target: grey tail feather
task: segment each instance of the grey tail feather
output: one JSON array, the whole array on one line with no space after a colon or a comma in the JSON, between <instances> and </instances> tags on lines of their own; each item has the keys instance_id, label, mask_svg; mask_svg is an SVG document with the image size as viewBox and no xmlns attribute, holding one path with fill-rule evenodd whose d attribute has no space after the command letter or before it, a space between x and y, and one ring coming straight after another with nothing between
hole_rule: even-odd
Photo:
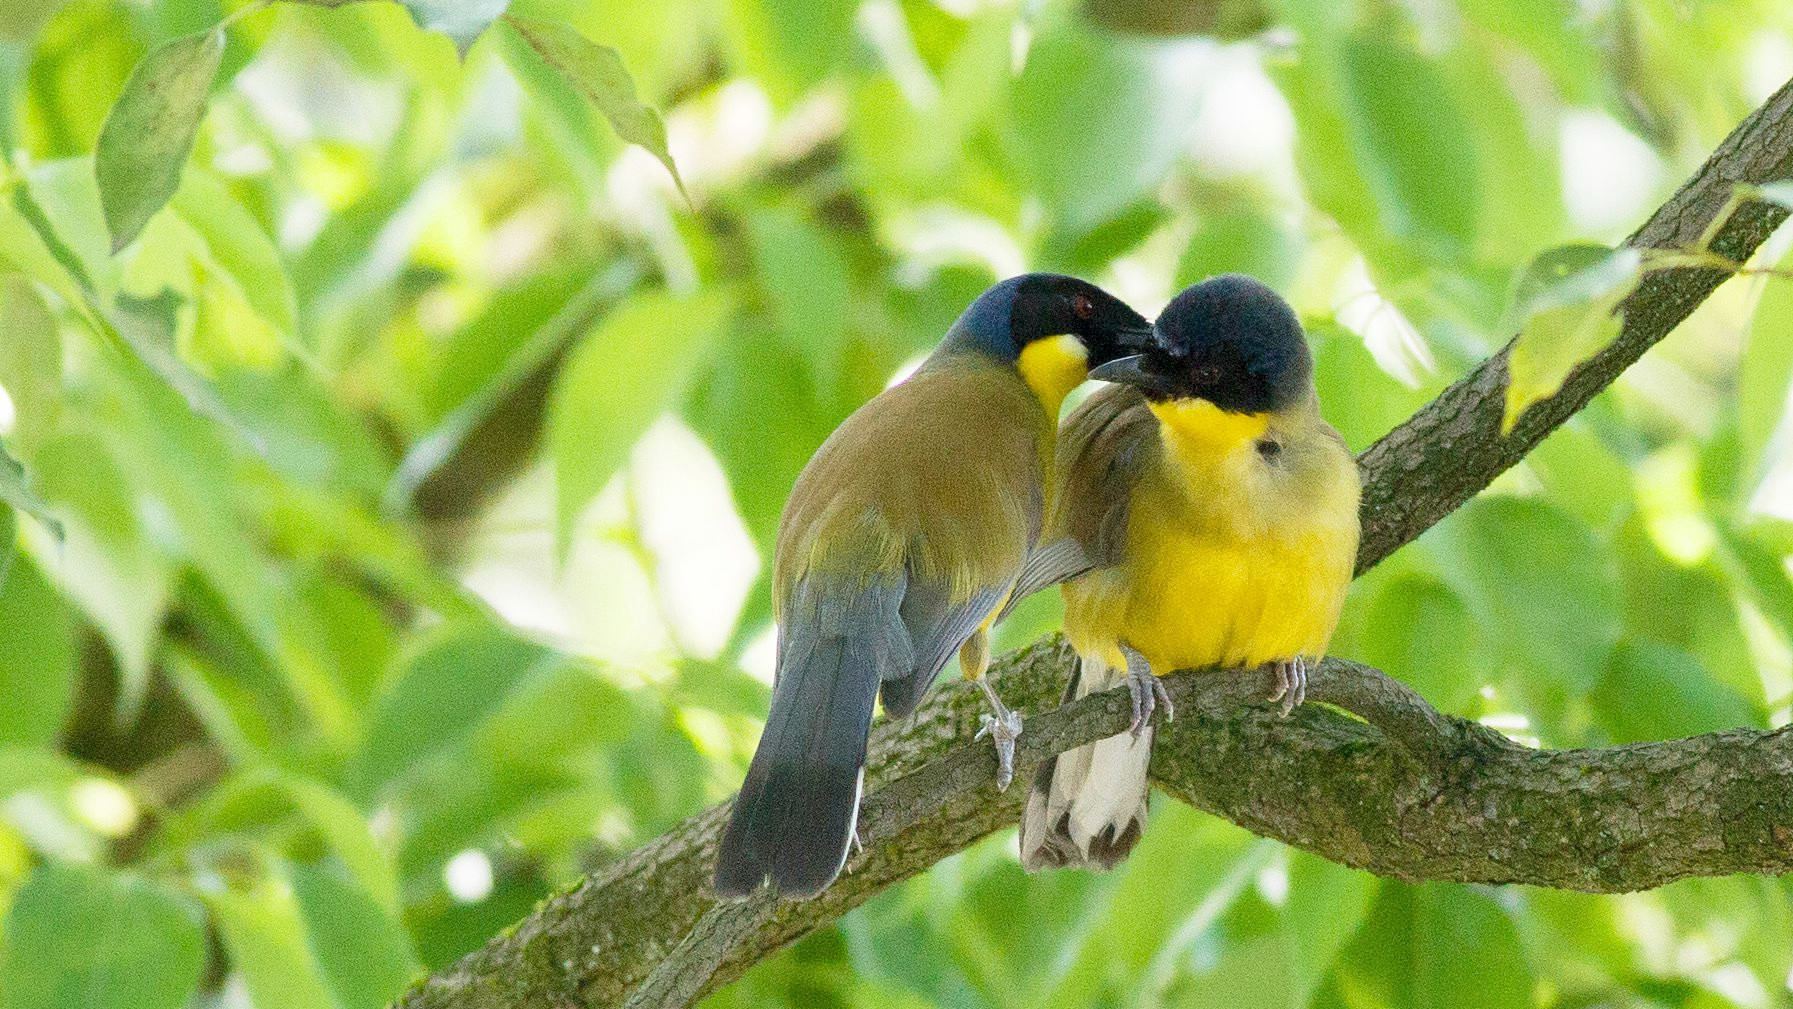
<instances>
[{"instance_id":1,"label":"grey tail feather","mask_svg":"<svg viewBox=\"0 0 1793 1009\"><path fill-rule=\"evenodd\" d=\"M907 661L907 642L895 617L895 599L887 592L874 587L844 606L825 603L815 627L783 653L768 720L719 847L714 883L719 896L744 897L767 881L783 896L803 899L826 889L843 867L855 831L869 728L883 670Z\"/></svg>"},{"instance_id":2,"label":"grey tail feather","mask_svg":"<svg viewBox=\"0 0 1793 1009\"><path fill-rule=\"evenodd\" d=\"M1125 859L1140 839L1148 810L1149 784L1147 778L1154 728L1147 726L1136 739L1125 732L1057 755L1040 765L1027 798L1017 840L1023 867L1031 873L1044 868L1075 867L1109 870ZM1118 685L1125 674L1094 659L1085 658L1066 689L1066 701Z\"/></svg>"}]
</instances>

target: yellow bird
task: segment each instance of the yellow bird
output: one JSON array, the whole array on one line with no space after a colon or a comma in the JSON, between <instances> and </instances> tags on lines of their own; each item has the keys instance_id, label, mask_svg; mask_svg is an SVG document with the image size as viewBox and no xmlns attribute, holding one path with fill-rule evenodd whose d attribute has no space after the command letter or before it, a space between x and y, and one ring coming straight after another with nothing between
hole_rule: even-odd
<instances>
[{"instance_id":1,"label":"yellow bird","mask_svg":"<svg viewBox=\"0 0 1793 1009\"><path fill-rule=\"evenodd\" d=\"M1274 666L1284 715L1305 697L1307 667L1327 651L1353 571L1359 536L1359 477L1343 438L1321 418L1306 340L1292 308L1270 289L1247 277L1226 274L1184 290L1156 320L1157 348L1092 370L1092 377L1127 382L1096 393L1066 421L1060 436L1054 504L1039 553L1056 555L1051 565L1064 584L1066 635L1080 659L1067 699L1127 683L1133 693L1134 723L1128 731L1063 754L1041 766L1026 804L1018 842L1026 869L1071 865L1112 869L1137 844L1147 811L1152 712L1160 699L1170 717L1169 700L1155 675L1189 668Z\"/></svg>"},{"instance_id":2,"label":"yellow bird","mask_svg":"<svg viewBox=\"0 0 1793 1009\"><path fill-rule=\"evenodd\" d=\"M1147 345L1153 330L1141 316L1105 291L1069 276L1030 274L1000 282L975 300L916 374L868 402L833 431L797 479L781 520L772 580L779 635L771 712L720 845L714 885L722 896L743 896L768 882L784 897L810 897L825 888L843 867L854 834L869 726L877 698L892 717L909 715L941 668L961 649L965 674L981 684L992 708L980 733L995 736L1005 786L1020 722L981 677L987 661L984 631L1011 594L1041 587L1023 568L1039 533L1059 407L1089 369Z\"/></svg>"}]
</instances>

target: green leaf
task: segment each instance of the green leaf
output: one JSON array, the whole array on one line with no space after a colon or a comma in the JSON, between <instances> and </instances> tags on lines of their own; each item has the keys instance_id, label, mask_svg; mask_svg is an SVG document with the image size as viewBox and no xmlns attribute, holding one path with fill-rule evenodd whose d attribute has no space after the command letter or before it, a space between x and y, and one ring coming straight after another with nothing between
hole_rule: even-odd
<instances>
[{"instance_id":1,"label":"green leaf","mask_svg":"<svg viewBox=\"0 0 1793 1009\"><path fill-rule=\"evenodd\" d=\"M41 0L34 2L27 0L8 0L0 5L0 39L28 44L63 5L67 0ZM9 149L14 138L6 137Z\"/></svg>"},{"instance_id":2,"label":"green leaf","mask_svg":"<svg viewBox=\"0 0 1793 1009\"><path fill-rule=\"evenodd\" d=\"M1585 527L1561 510L1540 501L1505 497L1475 499L1429 533L1430 549L1438 550L1439 577L1466 602L1480 627L1504 629L1489 645L1496 649L1499 666L1518 674L1518 687L1531 702L1532 713L1551 728L1557 723L1568 699L1592 688L1602 675L1621 629L1619 584L1614 560Z\"/></svg>"},{"instance_id":3,"label":"green leaf","mask_svg":"<svg viewBox=\"0 0 1793 1009\"><path fill-rule=\"evenodd\" d=\"M40 448L34 460L45 498L57 502L68 523L58 563L45 569L66 595L78 603L98 628L118 660L122 675L120 710L131 713L147 688L150 661L169 593L172 571L169 561L143 528L130 480L120 468L110 447L91 434L59 435Z\"/></svg>"},{"instance_id":4,"label":"green leaf","mask_svg":"<svg viewBox=\"0 0 1793 1009\"><path fill-rule=\"evenodd\" d=\"M1387 288L1420 276L1440 263L1463 260L1476 236L1479 175L1474 132L1445 76L1434 63L1391 40L1401 32L1348 32L1354 9L1336 4L1285 3L1284 15L1294 23L1301 36L1298 59L1272 61L1268 67L1295 113L1295 158L1309 202L1335 220L1363 254L1376 282Z\"/></svg>"},{"instance_id":5,"label":"green leaf","mask_svg":"<svg viewBox=\"0 0 1793 1009\"><path fill-rule=\"evenodd\" d=\"M1511 264L1565 238L1567 218L1561 196L1560 153L1553 139L1535 130L1535 101L1530 93L1518 96L1507 72L1510 52L1471 36L1437 65L1452 98L1461 111L1471 141L1477 187L1456 197L1476 213L1473 253L1477 262Z\"/></svg>"},{"instance_id":6,"label":"green leaf","mask_svg":"<svg viewBox=\"0 0 1793 1009\"><path fill-rule=\"evenodd\" d=\"M494 21L504 14L511 0L399 0L420 28L447 36L454 44L459 55L464 58L475 41Z\"/></svg>"},{"instance_id":7,"label":"green leaf","mask_svg":"<svg viewBox=\"0 0 1793 1009\"><path fill-rule=\"evenodd\" d=\"M1179 289L1223 273L1244 273L1281 290L1293 279L1293 271L1300 263L1303 250L1299 236L1276 215L1253 207L1243 207L1204 216L1177 264L1175 284Z\"/></svg>"},{"instance_id":8,"label":"green leaf","mask_svg":"<svg viewBox=\"0 0 1793 1009\"><path fill-rule=\"evenodd\" d=\"M201 893L210 909L233 971L241 976L256 1009L338 1009L338 1005L313 946L288 867L282 861L257 849L236 847L213 853L212 863L201 878Z\"/></svg>"},{"instance_id":9,"label":"green leaf","mask_svg":"<svg viewBox=\"0 0 1793 1009\"><path fill-rule=\"evenodd\" d=\"M1616 337L1622 325L1621 302L1636 288L1642 277L1641 254L1633 248L1614 250L1599 245L1565 245L1538 255L1523 271L1516 285L1506 326L1519 331L1508 361L1509 376L1503 430L1509 432L1528 406L1555 393L1573 369Z\"/></svg>"},{"instance_id":10,"label":"green leaf","mask_svg":"<svg viewBox=\"0 0 1793 1009\"><path fill-rule=\"evenodd\" d=\"M53 256L79 285L81 293L73 304L104 302L119 287L120 267L113 255L101 190L96 177L93 157L78 156L35 164L25 171L25 186L15 192L14 203ZM50 278L30 270L42 282Z\"/></svg>"},{"instance_id":11,"label":"green leaf","mask_svg":"<svg viewBox=\"0 0 1793 1009\"><path fill-rule=\"evenodd\" d=\"M16 410L12 437L29 452L54 425L62 406L62 343L55 319L33 285L24 275L10 274L0 278L0 382Z\"/></svg>"},{"instance_id":12,"label":"green leaf","mask_svg":"<svg viewBox=\"0 0 1793 1009\"><path fill-rule=\"evenodd\" d=\"M1236 827L1176 804L1158 803L1138 845L1126 863L1115 886L1105 889L1106 907L1089 917L1076 947L1053 958L1053 971L1041 973L1034 979L1048 997L1039 1001L1054 1006L1118 1004L1160 1004L1159 990L1205 929L1191 926L1192 911L1209 924L1233 902L1275 850ZM1136 999L1112 996L1131 993Z\"/></svg>"},{"instance_id":13,"label":"green leaf","mask_svg":"<svg viewBox=\"0 0 1793 1009\"><path fill-rule=\"evenodd\" d=\"M1733 568L1733 584L1746 590L1766 617L1777 624L1788 637L1793 637L1793 575L1784 564L1780 553L1753 539L1733 525L1726 523L1721 528L1721 540L1727 565Z\"/></svg>"},{"instance_id":14,"label":"green leaf","mask_svg":"<svg viewBox=\"0 0 1793 1009\"><path fill-rule=\"evenodd\" d=\"M476 729L472 738L477 751L489 765L511 768L527 768L550 774L563 765L569 754L600 752L619 747L630 737L637 714L628 694L600 678L587 664L569 663L556 665L516 686Z\"/></svg>"},{"instance_id":15,"label":"green leaf","mask_svg":"<svg viewBox=\"0 0 1793 1009\"><path fill-rule=\"evenodd\" d=\"M848 326L853 316L851 308L853 279L845 257L831 236L792 211L768 209L754 213L748 219L748 229L760 281L759 285L781 337L805 355L824 399L832 398L842 367L842 357L850 344Z\"/></svg>"},{"instance_id":16,"label":"green leaf","mask_svg":"<svg viewBox=\"0 0 1793 1009\"><path fill-rule=\"evenodd\" d=\"M55 166L69 162L56 162L30 170L26 177L26 184L13 186L12 205L34 231L48 253L67 273L70 288L92 290L95 286L84 259L64 242L44 205L39 201L37 189L45 187L46 177L57 171ZM89 166L83 173L94 197L93 208L98 211L98 191ZM103 211L95 215L99 221L100 249L108 249L103 233ZM40 275L36 279L54 286L65 277ZM66 226L74 215L63 213L59 205L57 216ZM22 267L30 271L30 263L20 263ZM83 161L88 159L69 159Z\"/></svg>"},{"instance_id":17,"label":"green leaf","mask_svg":"<svg viewBox=\"0 0 1793 1009\"><path fill-rule=\"evenodd\" d=\"M272 825L287 835L293 812L303 819L341 863L359 890L387 914L399 913L398 891L393 869L373 835L365 816L343 795L315 779L262 766L225 779L183 820L171 819L169 830L175 844L188 847L209 836L249 833ZM316 848L309 835L301 835L307 848Z\"/></svg>"},{"instance_id":18,"label":"green leaf","mask_svg":"<svg viewBox=\"0 0 1793 1009\"><path fill-rule=\"evenodd\" d=\"M80 265L72 256L59 256L50 243L56 236L42 212L31 199L27 187L18 185L12 188L11 198L0 202L0 262L47 286L60 298L79 312L86 303L87 279L76 274L73 267ZM21 205L33 208L33 213L25 213Z\"/></svg>"},{"instance_id":19,"label":"green leaf","mask_svg":"<svg viewBox=\"0 0 1793 1009\"><path fill-rule=\"evenodd\" d=\"M1199 83L1187 70L1198 43L1149 41L1090 31L1070 20L1034 42L1021 75L1015 82L1004 123L1017 144L1016 168L1056 215L1059 228L1078 235L1103 223L1134 202L1160 180L1185 147L1200 106Z\"/></svg>"},{"instance_id":20,"label":"green leaf","mask_svg":"<svg viewBox=\"0 0 1793 1009\"><path fill-rule=\"evenodd\" d=\"M1577 16L1578 9L1572 0L1472 0L1461 5L1461 14L1480 27L1507 39L1543 68L1568 104L1585 106L1598 105L1600 89L1608 85L1602 69L1608 61L1600 41L1604 36L1602 27Z\"/></svg>"},{"instance_id":21,"label":"green leaf","mask_svg":"<svg viewBox=\"0 0 1793 1009\"><path fill-rule=\"evenodd\" d=\"M105 121L98 141L95 166L114 252L130 243L152 216L174 194L206 109L206 101L224 52L225 36L219 29L169 41L148 53L133 71L122 94Z\"/></svg>"},{"instance_id":22,"label":"green leaf","mask_svg":"<svg viewBox=\"0 0 1793 1009\"><path fill-rule=\"evenodd\" d=\"M1763 278L1763 285L1749 329L1742 358L1737 367L1736 403L1744 473L1753 481L1766 475L1771 439L1785 417L1793 388L1793 341L1784 337L1793 327L1793 281L1778 277ZM1785 190L1789 206L1793 206L1793 182L1775 184ZM1793 267L1793 256L1785 256L1778 265L1783 268Z\"/></svg>"},{"instance_id":23,"label":"green leaf","mask_svg":"<svg viewBox=\"0 0 1793 1009\"><path fill-rule=\"evenodd\" d=\"M821 408L813 394L810 361L797 349L770 332L753 327L751 316L729 339L714 348L685 410L687 420L715 453L726 474L736 506L763 553L770 556L782 507L795 478L844 413Z\"/></svg>"},{"instance_id":24,"label":"green leaf","mask_svg":"<svg viewBox=\"0 0 1793 1009\"><path fill-rule=\"evenodd\" d=\"M366 820L346 798L317 781L293 775L282 775L276 782L303 815L319 832L341 860L367 897L388 914L397 914L399 907L398 892L392 869L377 843Z\"/></svg>"},{"instance_id":25,"label":"green leaf","mask_svg":"<svg viewBox=\"0 0 1793 1009\"><path fill-rule=\"evenodd\" d=\"M1605 676L1590 697L1614 744L1679 738L1723 729L1764 726L1764 718L1749 703L1714 678L1694 657L1678 649L1646 641L1633 641L1622 644L1615 652Z\"/></svg>"},{"instance_id":26,"label":"green leaf","mask_svg":"<svg viewBox=\"0 0 1793 1009\"><path fill-rule=\"evenodd\" d=\"M175 343L179 298L165 289L159 296L148 300L120 295L115 309L106 313L104 322L134 357L134 361L179 396L191 411L216 423L258 454L266 451L263 439L232 413L212 384L179 357Z\"/></svg>"},{"instance_id":27,"label":"green leaf","mask_svg":"<svg viewBox=\"0 0 1793 1009\"><path fill-rule=\"evenodd\" d=\"M64 540L65 532L62 522L50 513L44 501L29 487L24 468L6 449L4 443L0 441L0 500L15 509L29 514L59 541Z\"/></svg>"},{"instance_id":28,"label":"green leaf","mask_svg":"<svg viewBox=\"0 0 1793 1009\"><path fill-rule=\"evenodd\" d=\"M1451 884L1408 885L1386 881L1361 930L1340 956L1338 977L1345 1004L1353 1009L1432 1009L1444 1006L1475 1006L1479 1009L1529 1009L1533 1005L1531 969L1511 918L1493 898L1479 889Z\"/></svg>"},{"instance_id":29,"label":"green leaf","mask_svg":"<svg viewBox=\"0 0 1793 1009\"><path fill-rule=\"evenodd\" d=\"M10 1009L182 1009L197 987L206 955L199 910L184 898L156 884L127 874L49 863L36 870L18 894L5 921L0 958L0 1005Z\"/></svg>"},{"instance_id":30,"label":"green leaf","mask_svg":"<svg viewBox=\"0 0 1793 1009\"><path fill-rule=\"evenodd\" d=\"M623 465L632 446L656 418L680 403L692 376L726 326L733 300L726 292L712 291L686 298L659 291L636 295L617 307L572 351L559 376L550 405L549 447L557 475L557 540L563 557L579 513Z\"/></svg>"},{"instance_id":31,"label":"green leaf","mask_svg":"<svg viewBox=\"0 0 1793 1009\"><path fill-rule=\"evenodd\" d=\"M0 506L0 587L4 587L18 553L17 537L17 514L12 508ZM4 736L0 736L0 740L4 740Z\"/></svg>"},{"instance_id":32,"label":"green leaf","mask_svg":"<svg viewBox=\"0 0 1793 1009\"><path fill-rule=\"evenodd\" d=\"M841 43L854 37L854 18L860 6L855 0L781 0L772 4L757 0L729 0L724 6L730 30L726 35L733 49L731 64L744 67L749 75L766 88L780 105L795 101L842 66L852 55L853 46Z\"/></svg>"},{"instance_id":33,"label":"green leaf","mask_svg":"<svg viewBox=\"0 0 1793 1009\"><path fill-rule=\"evenodd\" d=\"M1376 36L1366 35L1349 39L1340 49L1343 90L1358 157L1379 207L1384 229L1395 236L1460 251L1473 241L1476 229L1478 178L1473 137L1442 75L1426 60L1407 49Z\"/></svg>"},{"instance_id":34,"label":"green leaf","mask_svg":"<svg viewBox=\"0 0 1793 1009\"><path fill-rule=\"evenodd\" d=\"M283 261L270 236L221 181L208 172L188 169L168 206L202 238L213 262L232 280L243 298L264 320L289 339L297 326L296 299Z\"/></svg>"},{"instance_id":35,"label":"green leaf","mask_svg":"<svg viewBox=\"0 0 1793 1009\"><path fill-rule=\"evenodd\" d=\"M1607 443L1594 424L1565 424L1550 434L1527 458L1526 465L1535 474L1552 501L1568 510L1596 530L1606 530L1635 507L1631 465L1614 446Z\"/></svg>"},{"instance_id":36,"label":"green leaf","mask_svg":"<svg viewBox=\"0 0 1793 1009\"><path fill-rule=\"evenodd\" d=\"M488 397L493 387L509 392L518 382L515 372L534 373L541 367L544 354L534 352L538 339L519 334L535 334L552 327L551 352L563 348L577 333L569 316L580 312L588 319L617 292L599 278L603 264L582 260L563 269L557 264L522 279L518 284L497 290L482 311L443 342L421 394L431 423L438 423L465 404Z\"/></svg>"},{"instance_id":37,"label":"green leaf","mask_svg":"<svg viewBox=\"0 0 1793 1009\"><path fill-rule=\"evenodd\" d=\"M547 650L485 624L446 628L430 636L414 654L408 657L399 679L378 702L365 743L348 776L352 794L363 800L371 798L379 788L439 751L464 744L476 727L500 707L515 686L558 660Z\"/></svg>"},{"instance_id":38,"label":"green leaf","mask_svg":"<svg viewBox=\"0 0 1793 1009\"><path fill-rule=\"evenodd\" d=\"M402 993L419 969L408 935L389 909L384 909L364 892L326 872L306 866L292 866L288 873L317 965L334 994L337 1009L381 1009Z\"/></svg>"},{"instance_id":39,"label":"green leaf","mask_svg":"<svg viewBox=\"0 0 1793 1009\"><path fill-rule=\"evenodd\" d=\"M45 582L33 563L15 558L0 584L0 628L5 628L7 646L0 650L0 696L8 699L0 708L0 744L54 744L71 709L76 682L74 627L65 603ZM6 546L10 551L12 538L9 519Z\"/></svg>"},{"instance_id":40,"label":"green leaf","mask_svg":"<svg viewBox=\"0 0 1793 1009\"><path fill-rule=\"evenodd\" d=\"M1282 909L1283 951L1292 976L1286 1004L1293 1009L1306 1009L1319 985L1369 911L1379 884L1375 876L1296 850L1288 851L1288 897Z\"/></svg>"},{"instance_id":41,"label":"green leaf","mask_svg":"<svg viewBox=\"0 0 1793 1009\"><path fill-rule=\"evenodd\" d=\"M593 42L565 23L510 16L505 18L527 43L575 89L603 113L622 140L646 149L666 167L682 194L684 185L668 148L664 124L656 112L638 100L633 81L616 50Z\"/></svg>"},{"instance_id":42,"label":"green leaf","mask_svg":"<svg viewBox=\"0 0 1793 1009\"><path fill-rule=\"evenodd\" d=\"M1481 660L1479 627L1466 605L1448 586L1431 578L1407 576L1390 581L1375 595L1358 635L1357 654L1361 660L1406 682L1443 712L1463 712L1478 690L1477 673L1486 668Z\"/></svg>"},{"instance_id":43,"label":"green leaf","mask_svg":"<svg viewBox=\"0 0 1793 1009\"><path fill-rule=\"evenodd\" d=\"M616 301L639 280L639 270L626 262L594 274L581 286L565 288L566 297L554 299L555 287L531 288L496 298L488 311L449 341L445 352L461 356L457 362L444 364L438 401L446 411L437 423L407 449L382 497L389 510L404 510L436 474L455 460L473 434L577 339L603 307ZM510 342L499 337L520 329L533 329L525 340Z\"/></svg>"}]
</instances>

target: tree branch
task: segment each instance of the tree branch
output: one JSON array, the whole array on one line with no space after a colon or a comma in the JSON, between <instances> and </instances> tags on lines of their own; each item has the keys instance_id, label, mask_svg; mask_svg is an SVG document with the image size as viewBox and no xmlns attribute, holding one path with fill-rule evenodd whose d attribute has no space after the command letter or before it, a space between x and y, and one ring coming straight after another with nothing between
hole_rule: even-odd
<instances>
[{"instance_id":1,"label":"tree branch","mask_svg":"<svg viewBox=\"0 0 1793 1009\"><path fill-rule=\"evenodd\" d=\"M1158 735L1152 774L1169 794L1258 832L1352 866L1399 878L1535 884L1602 892L1647 888L1688 876L1793 870L1793 735L1736 730L1666 743L1571 751L1530 751L1481 726L1441 715L1406 687L1373 669L1329 659L1314 676L1309 697L1361 717L1310 704L1284 720L1260 703L1269 686L1264 673L1180 673L1166 680L1180 715ZM699 814L541 907L511 931L416 987L398 1003L407 1009L616 1006L665 959L715 903L707 890L715 843L728 812L726 803ZM1363 571L1425 530L1505 471L1691 313L1727 275L1711 268L1651 272L1625 305L1624 329L1614 343L1577 368L1557 395L1532 406L1509 436L1499 434L1508 351L1493 356L1364 453ZM981 703L976 692L954 682L936 690L914 717L876 728L860 828L867 845L835 884L814 901L779 904L762 923L744 913L724 915L739 946L696 994L734 978L759 958L1016 819L1026 790L993 791L994 755L971 741ZM1788 84L1739 126L1692 179L1628 241L1637 246L1678 247L1695 242L1739 185L1793 177L1793 84ZM1006 700L1033 712L1015 758L1020 778L1050 754L1120 731L1129 719L1125 690L1109 691L1054 709L1072 658L1055 638L1007 656L995 669ZM1749 201L1721 228L1713 249L1744 262L1786 216L1784 210Z\"/></svg>"}]
</instances>

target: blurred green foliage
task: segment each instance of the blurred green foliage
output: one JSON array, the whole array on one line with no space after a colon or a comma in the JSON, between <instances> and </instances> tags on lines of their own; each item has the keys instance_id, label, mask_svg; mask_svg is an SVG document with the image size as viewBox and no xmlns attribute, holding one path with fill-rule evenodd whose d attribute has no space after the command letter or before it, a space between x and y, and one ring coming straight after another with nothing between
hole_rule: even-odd
<instances>
[{"instance_id":1,"label":"blurred green foliage","mask_svg":"<svg viewBox=\"0 0 1793 1009\"><path fill-rule=\"evenodd\" d=\"M238 5L234 0L72 0L0 6L0 441L0 1007L371 1009L526 914L535 901L733 791L767 705L769 548L790 480L833 425L934 342L964 304L995 277L1033 267L1086 274L1152 312L1182 285L1225 270L1251 271L1286 291L1310 327L1326 414L1360 450L1513 334L1512 294L1534 256L1563 242L1615 242L1793 69L1793 12L1775 0L1075 3L1065 0L513 0L534 38L489 22L503 2ZM1793 894L1781 880L1703 879L1622 898L1379 881L1162 802L1137 854L1114 875L1023 875L1004 836L972 848L765 962L711 1006L1561 1006L1790 1006ZM1736 279L1628 375L1490 491L1355 585L1335 650L1405 677L1441 708L1548 746L1600 745L1786 722L1793 681L1793 461L1786 449L1793 282ZM229 17L218 67L184 171L180 116L149 116L161 145L93 157L134 66ZM1001 631L1008 646L1052 629L1058 603L1045 594ZM689 200L652 152L660 126ZM1606 331L1581 310L1549 325Z\"/></svg>"}]
</instances>

